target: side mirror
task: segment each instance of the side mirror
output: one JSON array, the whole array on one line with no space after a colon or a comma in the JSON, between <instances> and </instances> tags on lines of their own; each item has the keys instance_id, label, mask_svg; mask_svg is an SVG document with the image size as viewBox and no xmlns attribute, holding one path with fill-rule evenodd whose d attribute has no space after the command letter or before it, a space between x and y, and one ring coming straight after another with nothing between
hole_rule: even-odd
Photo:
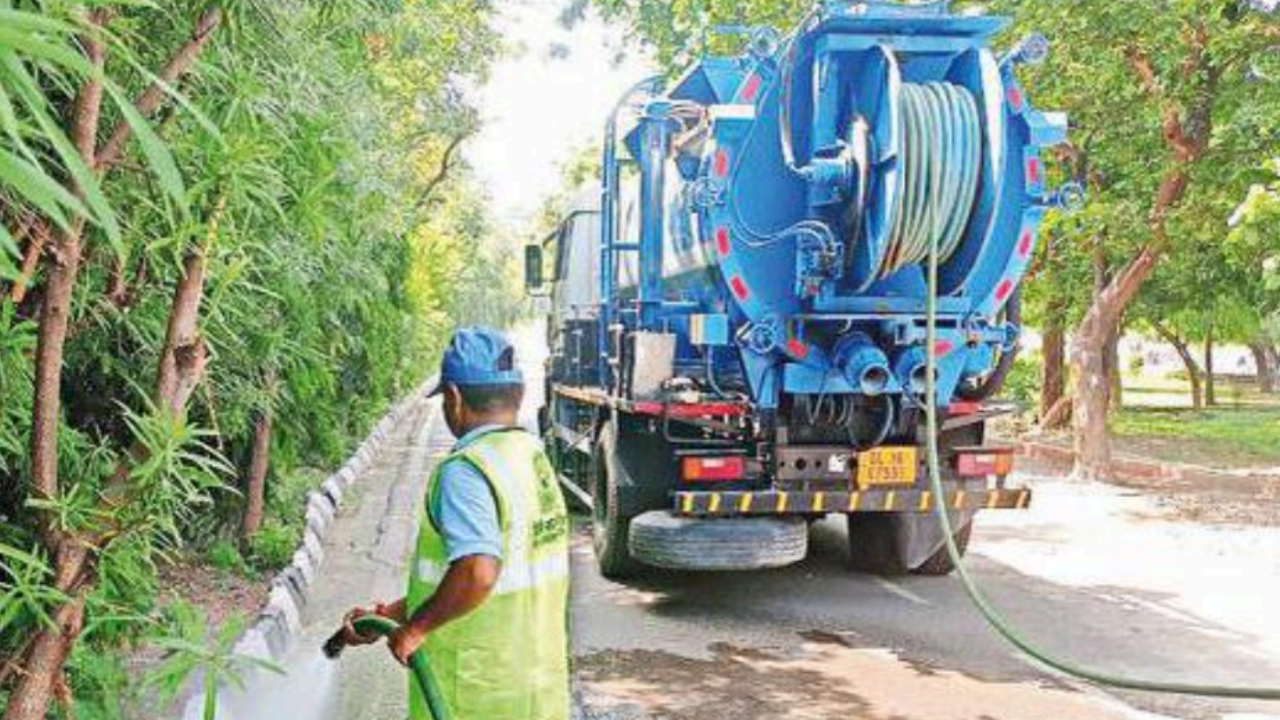
<instances>
[{"instance_id":1,"label":"side mirror","mask_svg":"<svg viewBox=\"0 0 1280 720\"><path fill-rule=\"evenodd\" d=\"M525 245L525 285L528 292L535 293L541 290L544 283L542 246L535 244Z\"/></svg>"}]
</instances>

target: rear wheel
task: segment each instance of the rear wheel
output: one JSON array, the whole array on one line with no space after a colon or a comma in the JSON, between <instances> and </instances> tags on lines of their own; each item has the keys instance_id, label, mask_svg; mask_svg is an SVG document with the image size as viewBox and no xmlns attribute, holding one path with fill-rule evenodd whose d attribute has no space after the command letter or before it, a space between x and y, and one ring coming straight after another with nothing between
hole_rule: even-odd
<instances>
[{"instance_id":1,"label":"rear wheel","mask_svg":"<svg viewBox=\"0 0 1280 720\"><path fill-rule=\"evenodd\" d=\"M946 551L943 536L936 517L932 514L856 513L847 516L851 568L859 572L888 576L904 575L910 573L933 576L949 574L954 568ZM952 513L952 525L959 528L953 536L962 556L967 548L972 530L972 513Z\"/></svg>"},{"instance_id":2,"label":"rear wheel","mask_svg":"<svg viewBox=\"0 0 1280 720\"><path fill-rule=\"evenodd\" d=\"M915 574L926 576L945 576L957 569L944 545L922 564L911 571ZM963 558L966 552L972 533L973 525L971 521L958 531L953 536L959 555Z\"/></svg>"},{"instance_id":3,"label":"rear wheel","mask_svg":"<svg viewBox=\"0 0 1280 720\"><path fill-rule=\"evenodd\" d=\"M602 426L591 457L592 527L593 546L600 573L607 578L622 579L635 575L640 566L630 556L628 545L630 517L621 512L618 489L621 484L631 484L625 462L620 462L617 425L611 420Z\"/></svg>"}]
</instances>

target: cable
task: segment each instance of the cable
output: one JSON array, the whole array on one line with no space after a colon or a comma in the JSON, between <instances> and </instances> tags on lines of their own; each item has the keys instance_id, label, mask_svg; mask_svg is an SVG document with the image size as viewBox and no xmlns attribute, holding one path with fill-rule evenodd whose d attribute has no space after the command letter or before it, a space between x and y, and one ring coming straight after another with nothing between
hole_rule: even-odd
<instances>
[{"instance_id":1,"label":"cable","mask_svg":"<svg viewBox=\"0 0 1280 720\"><path fill-rule=\"evenodd\" d=\"M1280 687L1250 687L1190 684L1156 681L1113 674L1047 653L1022 636L990 603L969 573L954 539L954 530L944 502L934 504L935 513L943 532L947 553L968 596L984 618L999 635L1019 650L1048 667L1100 685L1133 690L1222 698L1280 700ZM936 364L936 322L937 318L936 295L939 255L936 239L928 254L926 317L926 397L923 403L926 417L926 456L931 490L935 497L944 498L937 440Z\"/></svg>"}]
</instances>

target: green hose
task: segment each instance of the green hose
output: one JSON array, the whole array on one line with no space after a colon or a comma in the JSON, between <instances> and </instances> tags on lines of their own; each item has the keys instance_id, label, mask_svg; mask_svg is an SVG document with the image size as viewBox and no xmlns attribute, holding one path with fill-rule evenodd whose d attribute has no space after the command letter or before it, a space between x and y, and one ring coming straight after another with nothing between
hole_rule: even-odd
<instances>
[{"instance_id":1,"label":"green hose","mask_svg":"<svg viewBox=\"0 0 1280 720\"><path fill-rule=\"evenodd\" d=\"M943 503L935 503L935 512L943 531L947 553L969 597L985 619L1003 638L1020 650L1041 663L1062 672L1100 685L1133 690L1223 698L1280 700L1280 688L1205 685L1163 682L1117 675L1081 665L1073 661L1057 657L1042 650L1025 638L990 604L969 573L954 540L953 526ZM925 409L927 428L926 452L930 485L935 497L944 498L937 441L936 374L936 293L939 256L936 233L928 256L928 287L926 313L926 392Z\"/></svg>"},{"instance_id":2,"label":"green hose","mask_svg":"<svg viewBox=\"0 0 1280 720\"><path fill-rule=\"evenodd\" d=\"M420 648L409 657L409 670L423 692L429 712L433 720L453 720L448 705L440 690L430 666L428 657L424 648ZM370 614L359 617L352 621L352 627L359 634L385 636L391 634L401 626L393 620L379 615Z\"/></svg>"}]
</instances>

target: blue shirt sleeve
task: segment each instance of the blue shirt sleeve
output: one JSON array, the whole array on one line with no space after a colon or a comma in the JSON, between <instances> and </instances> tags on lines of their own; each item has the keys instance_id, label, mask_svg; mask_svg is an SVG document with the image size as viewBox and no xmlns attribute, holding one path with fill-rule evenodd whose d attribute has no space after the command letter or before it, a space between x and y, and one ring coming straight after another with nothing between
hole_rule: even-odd
<instances>
[{"instance_id":1,"label":"blue shirt sleeve","mask_svg":"<svg viewBox=\"0 0 1280 720\"><path fill-rule=\"evenodd\" d=\"M446 463L439 480L440 486L431 515L443 537L449 562L473 555L487 555L502 560L502 538L497 506L488 481L471 463L462 460Z\"/></svg>"}]
</instances>

